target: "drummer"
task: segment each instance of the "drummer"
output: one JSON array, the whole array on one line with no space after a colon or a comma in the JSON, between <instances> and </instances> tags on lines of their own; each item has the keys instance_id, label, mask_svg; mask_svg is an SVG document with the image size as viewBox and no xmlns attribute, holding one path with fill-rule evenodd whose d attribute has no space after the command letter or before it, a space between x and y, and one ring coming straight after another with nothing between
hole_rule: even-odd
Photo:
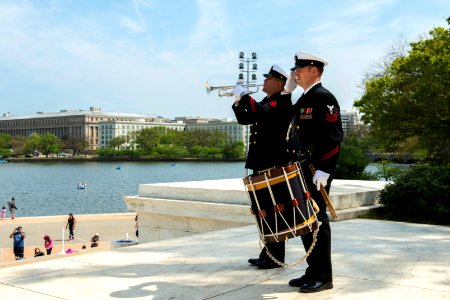
<instances>
[{"instance_id":1,"label":"drummer","mask_svg":"<svg viewBox=\"0 0 450 300\"><path fill-rule=\"evenodd\" d=\"M249 147L246 161L245 168L251 169L254 173L277 166L287 164L290 160L287 150L286 134L291 118L289 114L292 106L291 97L292 90L296 88L296 83L290 85L291 89L284 91L288 76L284 70L279 66L275 64L271 67L268 73L263 75L265 78L262 90L267 95L259 102L249 95L247 87L238 83L232 90L236 100L232 107L238 122L243 125L250 125ZM284 241L269 243L262 250L258 258L250 258L248 262L260 269L270 269L280 267L266 254L266 248L279 261L284 262L285 254L285 245Z\"/></svg>"},{"instance_id":2,"label":"drummer","mask_svg":"<svg viewBox=\"0 0 450 300\"><path fill-rule=\"evenodd\" d=\"M295 66L291 69L298 85L304 89L304 93L298 100L294 107L293 129L291 139L294 143L297 153L307 158L307 162L301 164L309 192L318 205L320 210L317 215L321 224L314 249L307 259L308 266L304 275L290 281L289 285L300 288L300 292L310 293L317 292L333 288L331 256L331 232L328 218L326 212L326 206L325 201L320 191L322 185L328 194L337 164L343 133L339 105L333 94L321 85L321 76L328 61L318 56L304 52L296 52L295 57ZM302 235L303 246L308 250L312 242L312 233ZM313 165L316 170L315 174L312 174L309 164Z\"/></svg>"}]
</instances>

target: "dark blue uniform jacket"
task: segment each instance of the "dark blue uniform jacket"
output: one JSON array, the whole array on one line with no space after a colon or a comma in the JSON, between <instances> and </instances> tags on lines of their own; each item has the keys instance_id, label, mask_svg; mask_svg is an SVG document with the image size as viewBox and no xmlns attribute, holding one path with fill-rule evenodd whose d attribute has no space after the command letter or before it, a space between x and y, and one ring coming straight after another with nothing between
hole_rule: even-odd
<instances>
[{"instance_id":1,"label":"dark blue uniform jacket","mask_svg":"<svg viewBox=\"0 0 450 300\"><path fill-rule=\"evenodd\" d=\"M265 98L260 102L255 101L250 95L246 95L241 98L238 106L232 106L238 122L244 125L251 125L249 141L249 148L245 167L254 171L258 171L286 164L290 161L290 153L286 150L288 149L286 140L287 132L292 115L291 113L292 105L290 94L283 95L279 92Z\"/></svg>"}]
</instances>

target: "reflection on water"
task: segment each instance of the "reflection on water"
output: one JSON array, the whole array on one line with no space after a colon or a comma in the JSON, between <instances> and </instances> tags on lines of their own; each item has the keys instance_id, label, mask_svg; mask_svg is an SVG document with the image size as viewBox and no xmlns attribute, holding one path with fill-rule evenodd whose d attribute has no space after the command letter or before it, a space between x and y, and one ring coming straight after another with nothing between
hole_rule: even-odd
<instances>
[{"instance_id":1,"label":"reflection on water","mask_svg":"<svg viewBox=\"0 0 450 300\"><path fill-rule=\"evenodd\" d=\"M9 163L0 165L0 206L6 206L6 202L15 196L18 208L16 216L27 216L64 215L70 212L77 214L127 212L126 206L122 196L138 194L138 184L234 178L245 177L244 162L179 162L175 163L165 162L103 162L63 163ZM87 189L76 189L79 182L87 182Z\"/></svg>"},{"instance_id":2,"label":"reflection on water","mask_svg":"<svg viewBox=\"0 0 450 300\"><path fill-rule=\"evenodd\" d=\"M376 173L382 165L381 163L370 163L365 169L366 172L372 173ZM396 168L409 168L410 166L410 164L404 164L391 163L385 165L391 167Z\"/></svg>"}]
</instances>

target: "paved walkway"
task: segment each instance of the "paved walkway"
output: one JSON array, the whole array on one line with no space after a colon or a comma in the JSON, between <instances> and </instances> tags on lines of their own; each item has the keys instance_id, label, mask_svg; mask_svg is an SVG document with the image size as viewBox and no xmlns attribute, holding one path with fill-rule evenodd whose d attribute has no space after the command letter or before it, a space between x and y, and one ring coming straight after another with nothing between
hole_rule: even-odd
<instances>
[{"instance_id":1,"label":"paved walkway","mask_svg":"<svg viewBox=\"0 0 450 300\"><path fill-rule=\"evenodd\" d=\"M38 247L44 252L44 244L43 235L47 234L53 239L54 247L52 254L58 253L63 249L81 250L82 246L90 247L90 239L95 233L99 233L100 237L100 248L105 249L110 249L110 241L120 239L125 239L128 234L131 239L136 239L135 232L135 213L114 213L110 214L97 214L75 215L77 222L75 229L75 241L67 242L68 236L68 232L65 228L64 236L65 242L63 246L62 242L63 230L67 222L68 215L58 216L28 217L18 217L13 220L9 219L4 220L0 220L0 258L2 262L14 260L12 245L13 241L9 236L16 227L21 226L26 234L25 243L25 257L28 258L34 256L34 248Z\"/></svg>"},{"instance_id":2,"label":"paved walkway","mask_svg":"<svg viewBox=\"0 0 450 300\"><path fill-rule=\"evenodd\" d=\"M450 299L450 227L400 223L372 220L354 219L332 223L332 254L334 273L334 289L315 294L298 294L297 288L289 287L287 282L303 273L305 267L304 263L293 269L257 270L245 261L259 252L256 227L248 226L107 251L74 256L67 255L62 258L5 268L0 271L0 299L108 299L121 298L146 299L367 299ZM287 260L292 263L303 253L300 239L292 239L287 244Z\"/></svg>"}]
</instances>

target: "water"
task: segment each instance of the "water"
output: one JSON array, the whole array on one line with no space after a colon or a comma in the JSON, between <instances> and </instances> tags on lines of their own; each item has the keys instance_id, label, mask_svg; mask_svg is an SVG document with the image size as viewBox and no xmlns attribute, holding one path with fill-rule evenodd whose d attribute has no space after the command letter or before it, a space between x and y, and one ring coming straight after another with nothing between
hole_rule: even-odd
<instances>
[{"instance_id":1,"label":"water","mask_svg":"<svg viewBox=\"0 0 450 300\"><path fill-rule=\"evenodd\" d=\"M366 171L366 172L374 174L375 173L378 171L378 166L377 168L378 164L376 163L371 163L367 165L364 171Z\"/></svg>"},{"instance_id":2,"label":"water","mask_svg":"<svg viewBox=\"0 0 450 300\"><path fill-rule=\"evenodd\" d=\"M129 195L137 195L139 184L235 178L245 177L244 162L178 162L174 165L169 162L88 162L76 163L48 162L46 163L8 163L0 165L0 206L7 206L7 202L15 196L17 206L16 217L32 216L65 215L71 212L75 214L116 213L128 212L122 197ZM84 190L76 189L78 182L86 182L88 187ZM117 169L118 165L122 169Z\"/></svg>"},{"instance_id":3,"label":"water","mask_svg":"<svg viewBox=\"0 0 450 300\"><path fill-rule=\"evenodd\" d=\"M366 172L374 174L378 172L379 171L382 164L378 163L371 163L367 165L365 169ZM393 163L386 165L392 168L394 168L405 169L410 167L410 164L404 164ZM385 180L382 178L378 179L381 180Z\"/></svg>"}]
</instances>

